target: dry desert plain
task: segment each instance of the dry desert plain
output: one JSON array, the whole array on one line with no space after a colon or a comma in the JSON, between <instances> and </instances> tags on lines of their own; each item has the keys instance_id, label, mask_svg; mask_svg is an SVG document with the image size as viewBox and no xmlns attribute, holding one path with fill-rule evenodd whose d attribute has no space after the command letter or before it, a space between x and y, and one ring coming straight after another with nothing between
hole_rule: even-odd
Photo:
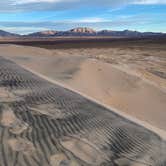
<instances>
[{"instance_id":1,"label":"dry desert plain","mask_svg":"<svg viewBox=\"0 0 166 166\"><path fill-rule=\"evenodd\" d=\"M91 109L92 113L87 114L92 120L82 122L85 126L89 122L94 123L95 128L90 128L93 135L85 136L87 131L78 135L61 141L60 145L56 142L56 146L61 146L72 153L65 153L62 147L63 153L59 153L54 155L44 146L49 145L41 142L42 147L31 140L35 137L35 132L30 127L29 121L20 122L17 116L18 112L12 110L10 105L2 104L1 125L8 127L11 133L13 133L17 136L11 136L7 143L11 149L18 152L22 150L25 154L17 159L18 164L27 164L40 165L39 160L44 154L35 154L35 147L45 151L46 156L43 160L44 165L60 165L60 161L67 161L61 165L65 165L70 158L70 165L90 165L133 166L164 166L166 149L165 141L166 123L166 56L165 39L157 40L138 40L129 40L101 43L92 41L71 43L71 41L63 42L58 45L53 42L42 43L38 42L32 43L7 43L0 45L1 66L1 72L6 72L8 71L9 76L5 76L1 73L1 77L11 81L10 74L12 78L21 78L26 80L23 85L23 89L16 89L12 82L7 91L3 85L0 89L1 92L0 99L2 103L12 102L14 94L19 94L18 100L20 99L20 95L24 95L28 93L29 88L36 93L42 95L44 101L44 90L48 88L53 88L53 92L50 92L50 96L59 99L54 91L54 86L49 81L57 85L61 85L93 100L97 103L102 104L120 114L120 118L116 115L108 115L107 111L103 108L103 116L102 114L102 106L94 105L90 102L88 108L88 100L85 109ZM39 103L35 106L26 98L28 107L36 115L54 116L55 112L60 120L63 116L58 110L53 110L54 106L44 103ZM84 98L70 94L65 98L65 93L61 88L59 98L64 97L68 108L75 108L74 102L85 102ZM47 123L48 119L42 119L38 119L34 123L39 120L47 126L54 124L52 121ZM16 128L10 128L12 122L18 123L22 127ZM34 133L34 137L30 138L24 133L25 131ZM29 152L33 152L35 157L33 159L26 156ZM97 116L101 126L96 127L97 123L93 117ZM5 158L2 163L6 166L5 162L10 165L14 157L7 162ZM105 144L109 140L115 147L110 145L108 150ZM10 134L4 131L3 136L10 137ZM123 120L122 116L133 122ZM37 84L28 84L35 80ZM17 102L18 109L19 103L22 109L21 103ZM4 146L2 150L9 149ZM83 137L81 142L79 136ZM41 126L36 124L37 128ZM135 141L136 145L131 143ZM13 155L19 155L19 152ZM104 123L108 123L109 127ZM95 134L99 131L99 135ZM113 136L112 140L109 136ZM28 146L28 150L24 149ZM70 95L72 100L70 102ZM111 124L113 129L111 130Z\"/></svg>"}]
</instances>

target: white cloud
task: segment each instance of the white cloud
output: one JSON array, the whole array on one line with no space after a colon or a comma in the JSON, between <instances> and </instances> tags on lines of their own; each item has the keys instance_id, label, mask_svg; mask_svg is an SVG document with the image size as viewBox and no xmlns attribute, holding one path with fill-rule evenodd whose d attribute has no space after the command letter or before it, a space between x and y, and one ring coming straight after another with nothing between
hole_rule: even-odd
<instances>
[{"instance_id":1,"label":"white cloud","mask_svg":"<svg viewBox=\"0 0 166 166\"><path fill-rule=\"evenodd\" d=\"M111 0L95 0L91 1L87 0L6 0L6 2L5 3L10 5L11 4L17 5L28 4L39 3L37 4L42 3L49 3L47 4L54 3L65 3L63 4L70 2L78 2L79 4L83 4L85 3L97 5L99 4L104 5L115 5L119 4L119 5L136 4L166 4L166 0L115 0L117 1ZM1 3L3 4L4 2L0 2L1 5Z\"/></svg>"},{"instance_id":2,"label":"white cloud","mask_svg":"<svg viewBox=\"0 0 166 166\"><path fill-rule=\"evenodd\" d=\"M103 18L95 17L87 17L89 18L84 18L77 20L74 21L85 23L94 23L108 21Z\"/></svg>"},{"instance_id":3,"label":"white cloud","mask_svg":"<svg viewBox=\"0 0 166 166\"><path fill-rule=\"evenodd\" d=\"M144 4L148 5L149 4L166 4L166 0L136 0L132 3L137 4Z\"/></svg>"},{"instance_id":4,"label":"white cloud","mask_svg":"<svg viewBox=\"0 0 166 166\"><path fill-rule=\"evenodd\" d=\"M67 2L76 1L74 0L13 0L13 4L16 5L23 4L36 3L54 3L63 2Z\"/></svg>"},{"instance_id":5,"label":"white cloud","mask_svg":"<svg viewBox=\"0 0 166 166\"><path fill-rule=\"evenodd\" d=\"M138 4L136 5L142 4L146 5L155 4L166 4L166 0L0 0L0 12L18 12L31 11L35 11L48 10L61 10L78 9L82 7L93 7L91 8L100 7L107 7L113 9L132 4Z\"/></svg>"}]
</instances>

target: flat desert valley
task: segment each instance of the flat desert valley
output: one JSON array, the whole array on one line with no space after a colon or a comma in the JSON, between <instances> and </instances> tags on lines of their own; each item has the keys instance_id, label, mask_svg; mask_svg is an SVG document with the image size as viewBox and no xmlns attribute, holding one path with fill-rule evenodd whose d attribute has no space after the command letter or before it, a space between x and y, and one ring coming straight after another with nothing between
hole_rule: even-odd
<instances>
[{"instance_id":1,"label":"flat desert valley","mask_svg":"<svg viewBox=\"0 0 166 166\"><path fill-rule=\"evenodd\" d=\"M74 166L85 165L127 166L165 166L166 162L166 89L166 54L165 39L161 40L143 41L140 40L133 41L115 42L104 44L94 43L94 42L73 44L70 42L60 44L59 48L53 44L14 44L7 43L0 45L0 116L1 120L0 130L1 140L4 145L0 145L2 152L0 155L0 165L5 166L16 165L40 165L47 166L69 165ZM11 152L13 157L7 157Z\"/></svg>"}]
</instances>

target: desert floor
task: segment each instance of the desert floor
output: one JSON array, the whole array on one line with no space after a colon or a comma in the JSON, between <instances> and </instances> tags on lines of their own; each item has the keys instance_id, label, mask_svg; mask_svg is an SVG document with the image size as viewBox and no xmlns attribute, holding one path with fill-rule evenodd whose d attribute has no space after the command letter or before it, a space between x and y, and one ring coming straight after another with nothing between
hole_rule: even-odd
<instances>
[{"instance_id":1,"label":"desert floor","mask_svg":"<svg viewBox=\"0 0 166 166\"><path fill-rule=\"evenodd\" d=\"M161 129L166 130L166 49L160 45L139 46L135 45L131 47L129 46L125 47L121 46L106 48L78 48L62 49L48 49L29 46L7 45L0 45L0 56L2 56L11 59L21 65L66 85L104 104L115 108L131 116L141 120Z\"/></svg>"}]
</instances>

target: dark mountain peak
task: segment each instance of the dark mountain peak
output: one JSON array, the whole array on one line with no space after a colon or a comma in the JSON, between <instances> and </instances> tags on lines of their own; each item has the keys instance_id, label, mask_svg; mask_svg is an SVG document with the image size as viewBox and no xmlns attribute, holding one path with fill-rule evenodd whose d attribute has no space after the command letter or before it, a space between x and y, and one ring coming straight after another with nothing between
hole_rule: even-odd
<instances>
[{"instance_id":1,"label":"dark mountain peak","mask_svg":"<svg viewBox=\"0 0 166 166\"><path fill-rule=\"evenodd\" d=\"M124 32L136 32L136 31L125 29Z\"/></svg>"},{"instance_id":2,"label":"dark mountain peak","mask_svg":"<svg viewBox=\"0 0 166 166\"><path fill-rule=\"evenodd\" d=\"M13 33L12 33L2 30L0 30L0 37L16 37L20 35Z\"/></svg>"},{"instance_id":3,"label":"dark mountain peak","mask_svg":"<svg viewBox=\"0 0 166 166\"><path fill-rule=\"evenodd\" d=\"M71 29L70 32L79 33L96 33L96 31L94 29L86 27L76 27L78 28Z\"/></svg>"},{"instance_id":4,"label":"dark mountain peak","mask_svg":"<svg viewBox=\"0 0 166 166\"><path fill-rule=\"evenodd\" d=\"M107 33L108 32L112 32L112 30L109 30L105 29L98 32L103 32Z\"/></svg>"}]
</instances>

